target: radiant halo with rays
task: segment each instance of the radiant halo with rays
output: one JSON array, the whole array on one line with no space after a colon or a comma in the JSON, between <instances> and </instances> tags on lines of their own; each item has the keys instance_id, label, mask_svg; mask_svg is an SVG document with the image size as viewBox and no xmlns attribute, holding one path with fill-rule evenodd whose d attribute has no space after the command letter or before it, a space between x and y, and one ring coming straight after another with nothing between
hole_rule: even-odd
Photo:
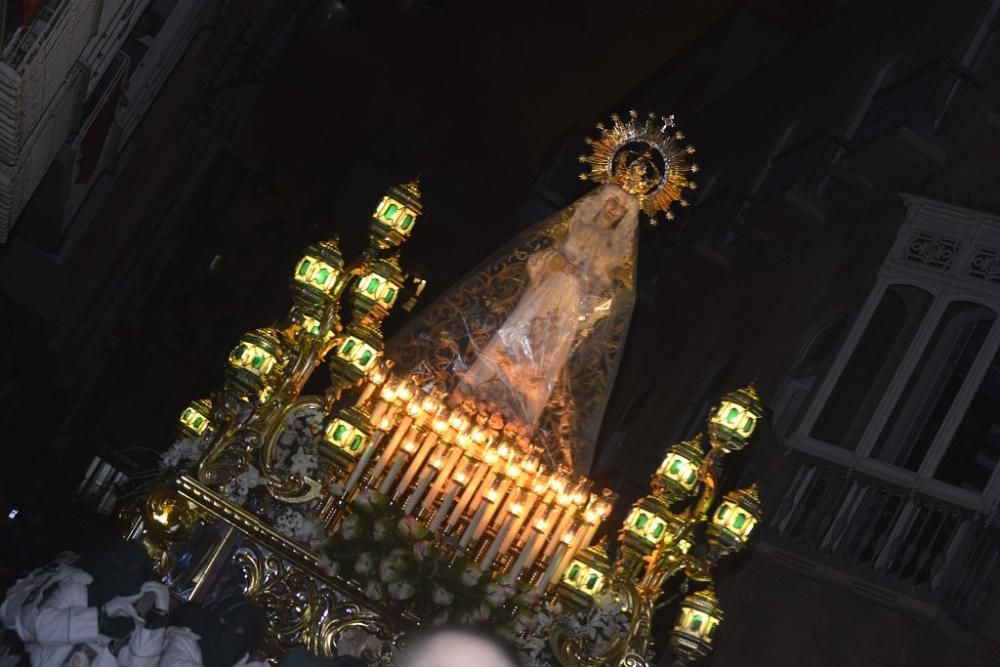
<instances>
[{"instance_id":1,"label":"radiant halo with rays","mask_svg":"<svg viewBox=\"0 0 1000 667\"><path fill-rule=\"evenodd\" d=\"M676 201L681 207L689 205L683 196L684 189L694 190L697 186L689 177L699 169L691 160L695 148L681 145L684 135L675 129L673 116L661 116L651 113L641 121L635 111L630 111L626 120L615 114L611 115L611 125L607 127L600 123L596 126L602 135L597 139L587 138L586 142L591 148L591 153L578 157L578 161L589 166L589 170L579 174L580 180L590 180L600 184L615 183L638 198L642 212L648 216L652 225L657 224L657 215L662 212L667 220L674 219L669 207Z\"/></svg>"}]
</instances>

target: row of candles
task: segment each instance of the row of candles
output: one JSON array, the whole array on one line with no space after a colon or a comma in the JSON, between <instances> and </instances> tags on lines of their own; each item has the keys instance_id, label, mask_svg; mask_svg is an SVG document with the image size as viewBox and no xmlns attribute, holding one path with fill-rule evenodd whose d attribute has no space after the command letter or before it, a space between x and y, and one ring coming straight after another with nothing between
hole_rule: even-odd
<instances>
[{"instance_id":1,"label":"row of candles","mask_svg":"<svg viewBox=\"0 0 1000 667\"><path fill-rule=\"evenodd\" d=\"M420 391L411 380L389 379L382 373L374 373L358 401L358 406L369 410L375 431L344 486L344 499L363 486L379 491L401 506L404 514L418 517L439 540L449 542L472 555L482 569L503 570L510 579L527 578L538 572L533 586L540 591L557 582L575 554L590 545L597 530L612 510L613 496L608 490L599 495L591 492L591 482L564 469L548 470L531 451L527 438L507 429L496 418L462 407L448 408L439 397Z\"/></svg>"}]
</instances>

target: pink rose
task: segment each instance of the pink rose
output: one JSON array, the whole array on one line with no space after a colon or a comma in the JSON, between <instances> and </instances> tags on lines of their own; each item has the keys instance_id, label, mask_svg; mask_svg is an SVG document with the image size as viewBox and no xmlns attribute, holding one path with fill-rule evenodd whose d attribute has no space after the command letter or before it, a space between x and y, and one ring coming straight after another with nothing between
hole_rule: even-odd
<instances>
[{"instance_id":1,"label":"pink rose","mask_svg":"<svg viewBox=\"0 0 1000 667\"><path fill-rule=\"evenodd\" d=\"M480 580L483 573L476 565L468 565L460 576L460 581L466 586L475 586Z\"/></svg>"},{"instance_id":2,"label":"pink rose","mask_svg":"<svg viewBox=\"0 0 1000 667\"><path fill-rule=\"evenodd\" d=\"M410 598L415 594L416 590L414 586L407 582L397 582L389 584L388 589L388 593L391 598L395 600L406 600Z\"/></svg>"},{"instance_id":3,"label":"pink rose","mask_svg":"<svg viewBox=\"0 0 1000 667\"><path fill-rule=\"evenodd\" d=\"M377 582L373 581L368 583L364 590L364 594L371 600L378 601L382 599L384 595L383 587Z\"/></svg>"},{"instance_id":4,"label":"pink rose","mask_svg":"<svg viewBox=\"0 0 1000 667\"><path fill-rule=\"evenodd\" d=\"M355 497L353 503L358 509L368 512L373 511L375 507L384 504L385 499L384 495L372 489L366 488L362 488Z\"/></svg>"},{"instance_id":5,"label":"pink rose","mask_svg":"<svg viewBox=\"0 0 1000 667\"><path fill-rule=\"evenodd\" d=\"M361 519L357 515L350 514L343 518L338 528L338 532L347 540L353 540L360 536L362 529Z\"/></svg>"},{"instance_id":6,"label":"pink rose","mask_svg":"<svg viewBox=\"0 0 1000 667\"><path fill-rule=\"evenodd\" d=\"M367 552L358 556L354 564L354 568L356 572L362 575L368 575L376 568L376 556L371 553Z\"/></svg>"},{"instance_id":7,"label":"pink rose","mask_svg":"<svg viewBox=\"0 0 1000 667\"><path fill-rule=\"evenodd\" d=\"M404 538L419 540L426 536L428 529L415 518L411 516L405 516L397 523L397 529Z\"/></svg>"},{"instance_id":8,"label":"pink rose","mask_svg":"<svg viewBox=\"0 0 1000 667\"><path fill-rule=\"evenodd\" d=\"M423 562L429 553L430 543L425 540L421 540L414 543L412 550L415 558L418 562Z\"/></svg>"}]
</instances>

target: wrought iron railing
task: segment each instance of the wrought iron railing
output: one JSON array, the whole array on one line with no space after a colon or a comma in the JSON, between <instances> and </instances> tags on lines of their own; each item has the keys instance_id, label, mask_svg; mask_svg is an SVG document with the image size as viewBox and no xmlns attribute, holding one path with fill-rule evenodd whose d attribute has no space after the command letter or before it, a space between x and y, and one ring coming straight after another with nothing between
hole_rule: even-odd
<instances>
[{"instance_id":1,"label":"wrought iron railing","mask_svg":"<svg viewBox=\"0 0 1000 667\"><path fill-rule=\"evenodd\" d=\"M973 511L802 454L794 454L789 460L795 468L791 483L775 496L779 503L766 528L768 540L830 567L834 567L877 585L922 600L938 604L957 621L969 627L979 622L995 586L1000 566L1000 534L989 519Z\"/></svg>"},{"instance_id":2,"label":"wrought iron railing","mask_svg":"<svg viewBox=\"0 0 1000 667\"><path fill-rule=\"evenodd\" d=\"M893 130L906 126L928 136L942 136L950 130L955 113L960 107L966 96L981 86L959 65L942 60L937 60L920 67L897 82L885 86L876 93L853 139L854 146L865 145Z\"/></svg>"}]
</instances>

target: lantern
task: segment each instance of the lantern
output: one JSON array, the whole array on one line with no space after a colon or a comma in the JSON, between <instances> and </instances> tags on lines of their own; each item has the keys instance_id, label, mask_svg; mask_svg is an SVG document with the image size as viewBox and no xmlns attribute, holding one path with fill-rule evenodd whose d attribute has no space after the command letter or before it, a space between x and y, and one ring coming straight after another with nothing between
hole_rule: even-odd
<instances>
[{"instance_id":1,"label":"lantern","mask_svg":"<svg viewBox=\"0 0 1000 667\"><path fill-rule=\"evenodd\" d=\"M409 237L422 210L422 199L417 180L408 183L391 187L382 199L372 216L370 223L370 236L372 244L382 249L397 247Z\"/></svg>"},{"instance_id":2,"label":"lantern","mask_svg":"<svg viewBox=\"0 0 1000 667\"><path fill-rule=\"evenodd\" d=\"M227 379L229 386L240 395L256 397L260 402L266 402L273 392L273 385L286 364L278 332L271 328L261 328L243 335L228 357Z\"/></svg>"},{"instance_id":3,"label":"lantern","mask_svg":"<svg viewBox=\"0 0 1000 667\"><path fill-rule=\"evenodd\" d=\"M332 375L346 386L352 386L375 369L376 365L384 346L381 332L378 328L358 322L352 322L346 329L344 335L327 359Z\"/></svg>"},{"instance_id":4,"label":"lantern","mask_svg":"<svg viewBox=\"0 0 1000 667\"><path fill-rule=\"evenodd\" d=\"M333 457L342 466L352 465L361 455L369 444L372 428L368 413L357 407L349 407L340 411L335 418L331 419L324 431L324 441L332 445Z\"/></svg>"},{"instance_id":5,"label":"lantern","mask_svg":"<svg viewBox=\"0 0 1000 667\"><path fill-rule=\"evenodd\" d=\"M707 532L711 553L716 557L741 550L745 546L754 527L761 517L761 506L758 487L755 482L751 487L727 493L713 514Z\"/></svg>"},{"instance_id":6,"label":"lantern","mask_svg":"<svg viewBox=\"0 0 1000 667\"><path fill-rule=\"evenodd\" d=\"M671 635L671 643L674 653L686 663L704 658L711 651L717 630L723 619L723 613L712 588L708 588L685 597L681 604L680 612Z\"/></svg>"},{"instance_id":7,"label":"lantern","mask_svg":"<svg viewBox=\"0 0 1000 667\"><path fill-rule=\"evenodd\" d=\"M212 410L212 402L208 399L199 399L194 401L187 407L182 412L179 419L180 430L184 433L194 437L199 437L203 435L210 425L209 417Z\"/></svg>"},{"instance_id":8,"label":"lantern","mask_svg":"<svg viewBox=\"0 0 1000 667\"><path fill-rule=\"evenodd\" d=\"M670 511L667 499L654 494L640 499L633 507L623 525L619 535L619 542L622 546L623 566L627 573L634 574L644 563L644 559L659 545L673 543L683 527L682 521Z\"/></svg>"},{"instance_id":9,"label":"lantern","mask_svg":"<svg viewBox=\"0 0 1000 667\"><path fill-rule=\"evenodd\" d=\"M352 311L356 320L360 320L370 316L377 320L384 318L398 299L399 292L405 280L401 270L396 256L389 256L372 262L368 271L355 283L352 296Z\"/></svg>"},{"instance_id":10,"label":"lantern","mask_svg":"<svg viewBox=\"0 0 1000 667\"><path fill-rule=\"evenodd\" d=\"M699 435L689 440L680 442L672 446L651 480L653 490L672 501L681 499L692 493L698 481L698 471L704 460L705 455L700 443L701 436Z\"/></svg>"},{"instance_id":11,"label":"lantern","mask_svg":"<svg viewBox=\"0 0 1000 667\"><path fill-rule=\"evenodd\" d=\"M336 240L326 240L309 246L305 254L296 265L291 282L293 297L297 305L307 310L313 310L317 305L321 307L327 300L335 297L338 280L342 274L344 262Z\"/></svg>"},{"instance_id":12,"label":"lantern","mask_svg":"<svg viewBox=\"0 0 1000 667\"><path fill-rule=\"evenodd\" d=\"M745 447L756 428L757 423L763 414L763 408L755 388L752 384L747 387L728 393L724 396L709 418L708 431L712 446L720 448L726 452L733 452Z\"/></svg>"},{"instance_id":13,"label":"lantern","mask_svg":"<svg viewBox=\"0 0 1000 667\"><path fill-rule=\"evenodd\" d=\"M611 567L604 538L600 542L580 551L573 558L561 577L557 589L557 594L581 606L588 606L597 594L604 588Z\"/></svg>"}]
</instances>

